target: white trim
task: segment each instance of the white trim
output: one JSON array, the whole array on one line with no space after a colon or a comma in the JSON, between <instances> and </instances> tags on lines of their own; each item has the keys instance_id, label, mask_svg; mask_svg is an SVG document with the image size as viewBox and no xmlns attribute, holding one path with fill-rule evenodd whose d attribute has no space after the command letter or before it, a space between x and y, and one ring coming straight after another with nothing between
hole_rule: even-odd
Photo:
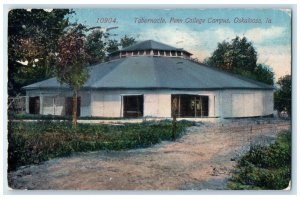
<instances>
[{"instance_id":1,"label":"white trim","mask_svg":"<svg viewBox=\"0 0 300 199\"><path fill-rule=\"evenodd\" d=\"M120 96L136 96L143 95L145 94L120 94Z\"/></svg>"}]
</instances>

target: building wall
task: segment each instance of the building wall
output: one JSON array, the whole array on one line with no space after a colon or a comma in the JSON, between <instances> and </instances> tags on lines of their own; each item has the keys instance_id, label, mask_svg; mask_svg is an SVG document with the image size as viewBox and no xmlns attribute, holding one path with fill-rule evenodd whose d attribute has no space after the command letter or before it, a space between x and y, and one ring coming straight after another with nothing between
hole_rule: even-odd
<instances>
[{"instance_id":1,"label":"building wall","mask_svg":"<svg viewBox=\"0 0 300 199\"><path fill-rule=\"evenodd\" d=\"M30 91L27 91L26 94L27 98L26 103L26 112L29 113L29 97L34 97L39 96L40 98L40 114L45 115L65 115L65 98L68 97L72 97L72 93L71 91L51 90L34 90ZM81 100L80 116L91 116L90 106L90 102L91 100L89 91L78 92L78 96L80 96Z\"/></svg>"},{"instance_id":2,"label":"building wall","mask_svg":"<svg viewBox=\"0 0 300 199\"><path fill-rule=\"evenodd\" d=\"M123 117L123 107L122 96L127 95L144 95L144 117L171 117L171 94L181 94L204 95L209 97L209 117L242 117L261 116L268 115L273 113L273 91L267 90L239 90L205 91L164 90L125 90L103 91L93 91L83 91L78 93L81 98L81 116L119 117ZM40 96L40 114L63 115L65 114L65 97L71 97L73 92L62 91L58 90L54 91L46 91L37 90L33 91L27 91L26 109L27 113L29 112L28 107L28 97Z\"/></svg>"},{"instance_id":3,"label":"building wall","mask_svg":"<svg viewBox=\"0 0 300 199\"><path fill-rule=\"evenodd\" d=\"M108 117L123 117L123 107L122 96L129 95L144 95L144 117L171 117L171 94L194 94L205 95L209 96L209 117L216 117L218 113L215 108L220 106L213 103L217 103L219 92L205 91L183 91L175 90L177 91L167 90L129 90L117 90L113 91L91 91L91 116Z\"/></svg>"},{"instance_id":4,"label":"building wall","mask_svg":"<svg viewBox=\"0 0 300 199\"><path fill-rule=\"evenodd\" d=\"M159 93L146 93L144 96L144 116L147 117L171 117L171 94L158 92Z\"/></svg>"},{"instance_id":5,"label":"building wall","mask_svg":"<svg viewBox=\"0 0 300 199\"><path fill-rule=\"evenodd\" d=\"M81 102L80 112L80 116L91 116L91 92L89 91L80 91L78 94L79 98L80 97L81 101L80 104Z\"/></svg>"},{"instance_id":6,"label":"building wall","mask_svg":"<svg viewBox=\"0 0 300 199\"><path fill-rule=\"evenodd\" d=\"M223 117L247 117L260 116L269 115L273 113L273 90L225 90L221 92L221 96L220 103L222 107L220 115Z\"/></svg>"}]
</instances>

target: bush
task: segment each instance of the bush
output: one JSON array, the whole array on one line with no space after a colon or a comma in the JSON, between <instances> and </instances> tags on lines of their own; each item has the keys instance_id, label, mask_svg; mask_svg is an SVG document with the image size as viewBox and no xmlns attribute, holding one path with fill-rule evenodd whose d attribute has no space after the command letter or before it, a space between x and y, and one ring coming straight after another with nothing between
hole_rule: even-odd
<instances>
[{"instance_id":1,"label":"bush","mask_svg":"<svg viewBox=\"0 0 300 199\"><path fill-rule=\"evenodd\" d=\"M239 160L237 165L236 170L233 174L228 185L228 189L257 189L276 190L283 189L287 187L291 178L291 132L282 132L278 137L275 143L268 146L258 146L252 147L248 153Z\"/></svg>"},{"instance_id":2,"label":"bush","mask_svg":"<svg viewBox=\"0 0 300 199\"><path fill-rule=\"evenodd\" d=\"M9 143L8 156L8 169L13 170L20 166L30 164L38 163L52 158L70 155L73 152L80 152L100 150L123 150L150 146L164 140L172 140L172 124L170 121L152 122L145 122L138 124L110 125L100 124L78 124L78 128L72 128L72 124L69 122L64 122L44 120L43 121L33 122L9 122L8 127L8 139ZM192 122L183 121L178 122L177 135L179 137L183 134L186 127L194 125Z\"/></svg>"}]
</instances>

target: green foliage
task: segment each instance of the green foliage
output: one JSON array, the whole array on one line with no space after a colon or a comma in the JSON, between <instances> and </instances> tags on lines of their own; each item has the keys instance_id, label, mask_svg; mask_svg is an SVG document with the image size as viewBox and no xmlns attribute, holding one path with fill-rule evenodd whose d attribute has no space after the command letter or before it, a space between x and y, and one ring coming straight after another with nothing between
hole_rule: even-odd
<instances>
[{"instance_id":1,"label":"green foliage","mask_svg":"<svg viewBox=\"0 0 300 199\"><path fill-rule=\"evenodd\" d=\"M269 85L273 85L274 83L274 73L270 67L266 65L260 64L258 64L254 69L253 71L249 71L239 68L235 69L235 73L247 78L252 79L257 81L262 82Z\"/></svg>"},{"instance_id":2,"label":"green foliage","mask_svg":"<svg viewBox=\"0 0 300 199\"><path fill-rule=\"evenodd\" d=\"M172 140L172 125L170 121L150 122L145 122L138 124L109 125L89 124L78 124L77 128L73 128L70 122L55 122L45 120L47 121L31 122L10 122L8 125L9 132L8 133L9 146L8 153L8 160L9 170L13 170L20 166L29 164L38 163L52 158L69 155L73 152L79 152L101 150L123 150L150 146L164 140ZM194 123L186 121L180 121L177 125L177 137L181 136L184 132L185 128L194 124Z\"/></svg>"},{"instance_id":3,"label":"green foliage","mask_svg":"<svg viewBox=\"0 0 300 199\"><path fill-rule=\"evenodd\" d=\"M279 111L279 112L284 111L286 111L290 117L291 115L291 108L292 84L292 80L291 75L287 75L280 78L277 83L279 86L279 87L274 94L274 105L275 109Z\"/></svg>"},{"instance_id":4,"label":"green foliage","mask_svg":"<svg viewBox=\"0 0 300 199\"><path fill-rule=\"evenodd\" d=\"M237 69L241 68L248 71L250 70L254 70L256 66L257 56L257 54L251 42L248 42L246 38L245 37L241 38L237 36L236 38L232 39L232 41L230 42L223 41L222 43L219 43L217 48L209 59L208 62L212 65L227 71L234 72L235 69Z\"/></svg>"},{"instance_id":5,"label":"green foliage","mask_svg":"<svg viewBox=\"0 0 300 199\"><path fill-rule=\"evenodd\" d=\"M52 69L56 51L57 49L57 44L59 37L63 34L63 30L69 25L68 17L66 17L74 12L68 9L54 9L50 12L45 11L42 9L32 9L28 11L25 9L13 9L8 14L8 94L12 96L20 92L22 86L49 78L52 74ZM23 62L28 64L22 64L18 62Z\"/></svg>"},{"instance_id":6,"label":"green foliage","mask_svg":"<svg viewBox=\"0 0 300 199\"><path fill-rule=\"evenodd\" d=\"M105 50L106 44L104 40L107 36L108 35L99 30L93 30L87 37L86 46L86 50L89 57L88 61L89 65L93 65L94 64L103 62L105 59L106 54L105 56L106 51Z\"/></svg>"},{"instance_id":7,"label":"green foliage","mask_svg":"<svg viewBox=\"0 0 300 199\"><path fill-rule=\"evenodd\" d=\"M241 38L237 36L237 37L233 39L229 42L223 41L222 43L218 43L217 49L213 52L212 56L204 60L206 64L217 67L223 70L237 74L249 78L266 83L267 84L273 85L274 78L274 74L270 67L262 64L257 64L257 53L252 43L247 40L246 37Z\"/></svg>"},{"instance_id":8,"label":"green foliage","mask_svg":"<svg viewBox=\"0 0 300 199\"><path fill-rule=\"evenodd\" d=\"M88 72L86 66L88 62L88 55L86 51L85 36L85 32L86 30L84 26L79 24L74 27L70 28L64 35L60 37L58 44L57 66L55 67L57 80L68 85L74 90L79 90L83 84L84 84L88 77Z\"/></svg>"},{"instance_id":9,"label":"green foliage","mask_svg":"<svg viewBox=\"0 0 300 199\"><path fill-rule=\"evenodd\" d=\"M254 77L251 79L254 79L258 81L263 82L267 84L272 85L274 84L274 73L270 67L266 65L262 64L259 64L255 67L254 72Z\"/></svg>"},{"instance_id":10,"label":"green foliage","mask_svg":"<svg viewBox=\"0 0 300 199\"><path fill-rule=\"evenodd\" d=\"M124 48L133 44L136 43L134 38L133 37L129 37L126 35L120 39L120 41L111 38L113 35L107 32L105 33L98 29L94 29L87 37L86 47L89 57L89 65L94 65L92 64L100 63L104 61L108 61L109 59L108 54L116 51L119 50L119 47Z\"/></svg>"},{"instance_id":11,"label":"green foliage","mask_svg":"<svg viewBox=\"0 0 300 199\"><path fill-rule=\"evenodd\" d=\"M237 190L242 189L255 189L274 190L283 189L287 187L290 179L291 179L291 132L282 132L277 139L275 143L267 147L258 146L252 147L248 153L239 160L236 170L233 174L228 185L228 188Z\"/></svg>"},{"instance_id":12,"label":"green foliage","mask_svg":"<svg viewBox=\"0 0 300 199\"><path fill-rule=\"evenodd\" d=\"M123 48L125 48L132 45L136 43L135 38L127 36L126 34L123 38L121 38L120 42L120 46Z\"/></svg>"},{"instance_id":13,"label":"green foliage","mask_svg":"<svg viewBox=\"0 0 300 199\"><path fill-rule=\"evenodd\" d=\"M117 40L113 39L109 40L108 39L107 48L106 46L106 51L109 53L115 52L115 51L119 50L118 45L119 47L119 42Z\"/></svg>"},{"instance_id":14,"label":"green foliage","mask_svg":"<svg viewBox=\"0 0 300 199\"><path fill-rule=\"evenodd\" d=\"M64 30L72 28L75 24L70 24L68 17L75 12L68 9L54 9L51 11L46 11L42 9L13 9L8 14L8 95L14 96L21 92L22 87L51 77L57 74L52 66L56 66L58 60L60 66L59 75L62 71L64 76L70 73L66 64L74 60L72 63L76 68L73 73L75 78L63 77L59 79L68 79L67 81L78 86L83 82L78 80L83 80L87 73L79 73L82 63L84 67L90 65L102 62L106 59L106 54L118 50L119 45L124 46L133 44L134 38L126 36L121 38L120 42L110 38L111 34L102 32L98 27L87 29L85 34L80 34L81 38L77 37L80 40L75 43L74 39L70 42L72 37L77 33L84 30L82 26L71 34L66 34ZM84 39L84 50L80 45ZM79 52L73 52L77 46ZM60 65L60 61L65 63ZM91 30L93 32L87 32Z\"/></svg>"},{"instance_id":15,"label":"green foliage","mask_svg":"<svg viewBox=\"0 0 300 199\"><path fill-rule=\"evenodd\" d=\"M62 84L64 83L68 85L72 89L73 93L73 109L72 113L73 119L73 126L76 127L77 123L77 97L79 89L82 87L88 78L89 75L87 66L89 61L89 56L87 52L86 45L86 35L85 33L89 30L81 24L78 24L73 27L71 25L64 35L59 39L58 46L58 53L56 61L56 66L55 68L57 80Z\"/></svg>"}]
</instances>

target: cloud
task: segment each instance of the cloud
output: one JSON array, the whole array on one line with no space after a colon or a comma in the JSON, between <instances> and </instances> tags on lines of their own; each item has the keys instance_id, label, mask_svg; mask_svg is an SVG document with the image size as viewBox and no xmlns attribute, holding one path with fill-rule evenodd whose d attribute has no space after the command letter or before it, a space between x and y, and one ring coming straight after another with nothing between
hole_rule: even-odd
<instances>
[{"instance_id":1,"label":"cloud","mask_svg":"<svg viewBox=\"0 0 300 199\"><path fill-rule=\"evenodd\" d=\"M279 45L275 47L274 46L268 47L269 46L264 46L257 48L258 56L258 63L262 63L271 66L275 74L275 79L277 80L282 76L287 74L291 74L291 46L289 45Z\"/></svg>"},{"instance_id":2,"label":"cloud","mask_svg":"<svg viewBox=\"0 0 300 199\"><path fill-rule=\"evenodd\" d=\"M258 53L258 62L266 64L273 68L277 79L282 75L290 73L291 61L290 45L279 45L271 41L280 40L286 32L284 28L273 26L269 28L256 28L250 29L245 32L237 31L227 27L223 28L219 28L209 29L202 31L191 29L185 26L179 27L166 26L155 29L148 29L139 33L137 39L142 40L152 39L158 41L180 48L183 48L192 53L194 58L197 58L202 61L211 55L213 51L217 48L217 44L225 40L229 41L236 36L245 36L252 42ZM266 42L268 39L271 43Z\"/></svg>"},{"instance_id":3,"label":"cloud","mask_svg":"<svg viewBox=\"0 0 300 199\"><path fill-rule=\"evenodd\" d=\"M247 31L246 31L244 35L254 43L256 44L260 44L265 42L267 40L273 40L284 36L285 32L285 28L272 26L274 27L268 28L254 28Z\"/></svg>"}]
</instances>

